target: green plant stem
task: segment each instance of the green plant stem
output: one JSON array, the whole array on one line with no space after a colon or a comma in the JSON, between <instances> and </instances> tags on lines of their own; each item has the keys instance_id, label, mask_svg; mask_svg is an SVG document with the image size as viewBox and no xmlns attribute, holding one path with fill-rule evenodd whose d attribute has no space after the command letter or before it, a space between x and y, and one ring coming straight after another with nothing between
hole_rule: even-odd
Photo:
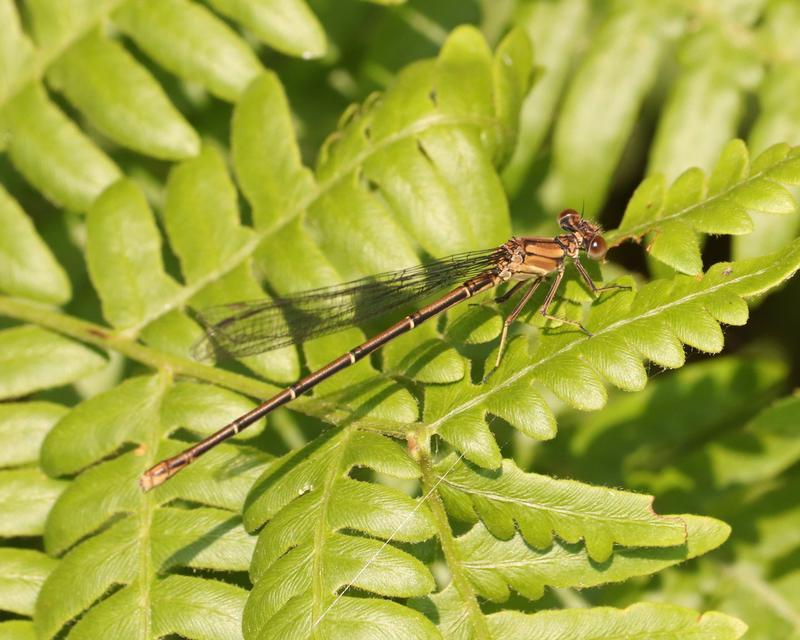
<instances>
[{"instance_id":1,"label":"green plant stem","mask_svg":"<svg viewBox=\"0 0 800 640\"><path fill-rule=\"evenodd\" d=\"M0 295L0 315L40 326L102 349L115 351L133 360L158 370L167 371L172 375L191 377L259 399L269 398L281 388L244 375L220 369L143 345L122 332L116 332L106 327L64 314L49 306ZM359 428L402 437L409 429L409 425L394 423L386 419L378 420L354 415L352 410L329 401L305 397L299 397L292 404L292 409L335 425L358 423Z\"/></svg>"},{"instance_id":2,"label":"green plant stem","mask_svg":"<svg viewBox=\"0 0 800 640\"><path fill-rule=\"evenodd\" d=\"M453 584L458 592L466 609L474 634L474 638L490 640L492 637L485 617L480 609L475 593L467 577L462 570L462 561L459 555L444 506L436 489L440 477L435 473L430 453L430 437L420 435L420 445L419 457L422 474L423 494L426 496L446 562L451 574Z\"/></svg>"},{"instance_id":3,"label":"green plant stem","mask_svg":"<svg viewBox=\"0 0 800 640\"><path fill-rule=\"evenodd\" d=\"M138 509L136 515L139 527L137 554L138 562L138 598L141 605L136 609L141 619L140 627L144 632L145 638L152 634L152 617L147 613L151 610L153 596L152 591L156 578L156 568L154 564L152 549L153 512L157 509L156 499L153 493L139 492L138 501ZM160 426L157 422L153 421L147 433L144 450L144 455L148 456L148 466L157 462L155 455L158 451L158 445L161 437ZM172 377L169 372L165 372L160 376L159 403L160 407L166 392L172 381Z\"/></svg>"}]
</instances>

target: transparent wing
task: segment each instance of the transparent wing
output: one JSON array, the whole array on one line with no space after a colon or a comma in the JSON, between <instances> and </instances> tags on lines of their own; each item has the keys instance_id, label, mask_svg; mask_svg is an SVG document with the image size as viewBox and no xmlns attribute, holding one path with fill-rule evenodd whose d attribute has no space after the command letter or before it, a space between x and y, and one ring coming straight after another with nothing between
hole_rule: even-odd
<instances>
[{"instance_id":1,"label":"transparent wing","mask_svg":"<svg viewBox=\"0 0 800 640\"><path fill-rule=\"evenodd\" d=\"M332 333L382 315L394 309L425 298L442 289L454 286L495 266L501 250L494 249L455 255L426 264L367 277L338 285L309 290L274 300L245 301L211 307L195 313L195 317L204 326L205 336L194 345L192 353L198 359L248 356Z\"/></svg>"}]
</instances>

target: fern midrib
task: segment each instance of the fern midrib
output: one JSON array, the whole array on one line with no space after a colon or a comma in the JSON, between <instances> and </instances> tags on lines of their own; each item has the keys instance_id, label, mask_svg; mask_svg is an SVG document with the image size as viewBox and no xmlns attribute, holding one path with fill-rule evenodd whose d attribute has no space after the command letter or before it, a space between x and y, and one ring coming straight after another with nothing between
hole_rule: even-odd
<instances>
[{"instance_id":1,"label":"fern midrib","mask_svg":"<svg viewBox=\"0 0 800 640\"><path fill-rule=\"evenodd\" d=\"M658 306L637 316L619 320L602 329L595 331L592 338L586 337L581 337L552 353L535 363L523 367L496 384L485 392L478 394L468 401L427 424L428 428L435 431L444 423L452 418L481 404L488 398L512 385L520 379L533 373L536 369L560 356L570 353L574 348L596 337L601 336L644 319L655 316L671 309L748 279L753 278L768 272L774 267L772 265L755 272L751 272L741 277L728 280L663 305ZM755 295L760 292L753 292L747 295Z\"/></svg>"},{"instance_id":2,"label":"fern midrib","mask_svg":"<svg viewBox=\"0 0 800 640\"><path fill-rule=\"evenodd\" d=\"M471 623L475 638L491 640L492 636L488 623L477 601L476 594L467 576L463 570L463 561L459 553L449 522L448 517L440 496L436 490L438 473L434 470L430 454L430 435L425 435L425 444L420 453L420 465L422 476L424 495L430 496L429 506L445 560L452 577L452 582L461 598L467 617Z\"/></svg>"},{"instance_id":3,"label":"fern midrib","mask_svg":"<svg viewBox=\"0 0 800 640\"><path fill-rule=\"evenodd\" d=\"M331 456L329 460L329 470L324 483L318 512L321 516L314 522L313 563L311 581L312 600L311 605L311 621L310 637L315 638L319 636L317 630L322 619L327 612L328 603L324 599L331 594L325 594L324 569L321 565L324 557L324 550L326 541L331 531L328 521L328 512L334 487L339 476L342 472L341 466L355 427L346 427L342 436L336 441L331 449Z\"/></svg>"},{"instance_id":4,"label":"fern midrib","mask_svg":"<svg viewBox=\"0 0 800 640\"><path fill-rule=\"evenodd\" d=\"M173 299L167 302L158 310L145 315L139 322L125 329L134 337L151 322L185 305L189 299L205 287L226 275L238 267L255 252L262 241L275 234L302 215L318 200L323 197L340 182L345 179L370 157L399 141L413 137L430 129L445 126L473 126L485 128L494 127L504 128L503 123L497 119L477 116L454 116L433 114L420 119L409 126L380 140L355 156L337 173L316 186L315 190L303 199L286 214L268 226L261 229L255 229L255 235L217 269L210 271L190 284L185 285Z\"/></svg>"},{"instance_id":5,"label":"fern midrib","mask_svg":"<svg viewBox=\"0 0 800 640\"><path fill-rule=\"evenodd\" d=\"M768 173L777 167L789 162L798 160L797 156L788 154L785 158L763 170L735 183L726 189L695 204L684 208L666 216L660 217L650 221L641 223L625 230L618 238L612 233L606 235L609 248L616 247L626 239L639 238L665 222L682 217L701 207L730 195L738 189L760 178L769 178ZM667 190L661 198L666 199Z\"/></svg>"},{"instance_id":6,"label":"fern midrib","mask_svg":"<svg viewBox=\"0 0 800 640\"><path fill-rule=\"evenodd\" d=\"M153 522L153 514L156 508L154 495L141 492L138 497L140 507L137 514L137 521L139 526L138 547L138 569L137 574L139 611L143 619L141 640L149 640L152 636L152 597L151 592L156 576L156 570L153 565L151 548L152 544L151 533ZM148 465L156 462L156 456L161 437L160 420L152 420L152 426L149 430L147 441L141 443L145 448L145 454L148 459ZM167 373L162 371L160 375L160 386L155 415L160 416L160 407L167 388L171 383L171 376Z\"/></svg>"}]
</instances>

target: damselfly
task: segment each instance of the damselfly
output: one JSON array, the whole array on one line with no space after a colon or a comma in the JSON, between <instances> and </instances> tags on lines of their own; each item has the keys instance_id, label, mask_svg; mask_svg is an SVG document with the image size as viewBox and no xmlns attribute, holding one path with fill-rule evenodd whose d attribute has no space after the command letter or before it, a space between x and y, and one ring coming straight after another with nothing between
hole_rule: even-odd
<instances>
[{"instance_id":1,"label":"damselfly","mask_svg":"<svg viewBox=\"0 0 800 640\"><path fill-rule=\"evenodd\" d=\"M578 257L583 250L594 260L603 260L607 248L598 226L584 219L575 210L567 209L559 214L558 223L566 233L553 237L514 237L498 248L455 255L428 264L360 279L340 285L316 289L269 301L243 302L217 306L199 313L198 318L205 328L205 337L195 346L195 355L201 358L221 355L235 357L251 355L328 334L362 322L460 283L457 287L317 370L310 373L265 402L184 451L155 465L141 476L140 485L145 491L161 484L208 450L337 373L427 320L479 293L510 281L517 283L495 301L503 302L524 288L519 301L504 321L495 368L500 363L509 328L544 280L554 273L550 288L539 310L544 318L567 323L591 335L580 322L550 314L550 308L565 272L566 259L570 258L593 293L626 288L619 285L597 287Z\"/></svg>"}]
</instances>

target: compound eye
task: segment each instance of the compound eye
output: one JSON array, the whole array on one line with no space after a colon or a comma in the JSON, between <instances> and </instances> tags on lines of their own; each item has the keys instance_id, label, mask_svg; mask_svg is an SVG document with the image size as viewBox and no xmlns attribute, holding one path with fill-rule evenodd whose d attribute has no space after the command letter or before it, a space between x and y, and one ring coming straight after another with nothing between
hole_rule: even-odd
<instances>
[{"instance_id":1,"label":"compound eye","mask_svg":"<svg viewBox=\"0 0 800 640\"><path fill-rule=\"evenodd\" d=\"M565 209L559 214L558 219L559 226L566 231L576 231L581 218L580 214L573 209Z\"/></svg>"},{"instance_id":2,"label":"compound eye","mask_svg":"<svg viewBox=\"0 0 800 640\"><path fill-rule=\"evenodd\" d=\"M595 236L590 242L587 251L589 258L596 260L600 260L605 257L607 250L607 246L604 240L601 236Z\"/></svg>"}]
</instances>

